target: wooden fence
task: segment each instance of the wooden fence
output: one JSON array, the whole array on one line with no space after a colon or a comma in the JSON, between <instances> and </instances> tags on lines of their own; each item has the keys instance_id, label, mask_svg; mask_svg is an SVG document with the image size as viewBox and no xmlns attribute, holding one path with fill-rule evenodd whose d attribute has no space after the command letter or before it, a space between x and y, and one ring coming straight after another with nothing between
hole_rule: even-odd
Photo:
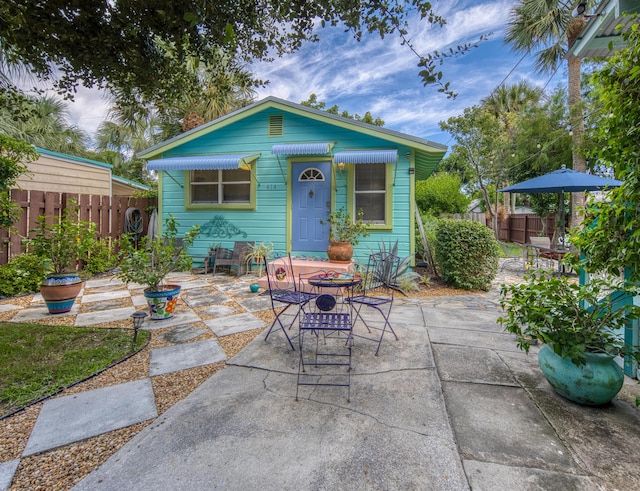
<instances>
[{"instance_id":1,"label":"wooden fence","mask_svg":"<svg viewBox=\"0 0 640 491\"><path fill-rule=\"evenodd\" d=\"M543 228L542 218L534 214L512 214L506 216L506 219L500 221L499 234L500 239L508 242L523 243L529 243L529 238L533 236L536 237L540 235ZM546 220L546 226L545 235L551 239L554 233L555 219L555 215L549 215Z\"/></svg>"},{"instance_id":2,"label":"wooden fence","mask_svg":"<svg viewBox=\"0 0 640 491\"><path fill-rule=\"evenodd\" d=\"M500 214L498 218L498 239L505 242L528 243L531 236L538 237L543 229L541 218L534 214ZM465 214L457 214L447 215L448 218L455 219L466 219L479 222L484 224L491 228L494 228L491 222L484 213L469 213ZM546 227L545 234L551 239L554 233L555 219L555 215L548 215L546 222Z\"/></svg>"},{"instance_id":3,"label":"wooden fence","mask_svg":"<svg viewBox=\"0 0 640 491\"><path fill-rule=\"evenodd\" d=\"M142 235L147 233L151 209L157 207L157 199L121 197L115 197L29 190L12 190L12 198L22 209L21 217L10 233L4 230L0 230L0 264L6 264L9 258L20 254L23 250L22 239L31 237L31 231L36 227L39 216L44 215L48 223L58 220L65 209L74 201L78 204L80 218L84 221L96 223L96 237L104 238L119 239L124 232L126 219L133 214L142 221ZM139 211L134 213L126 213L129 208L135 209Z\"/></svg>"}]
</instances>

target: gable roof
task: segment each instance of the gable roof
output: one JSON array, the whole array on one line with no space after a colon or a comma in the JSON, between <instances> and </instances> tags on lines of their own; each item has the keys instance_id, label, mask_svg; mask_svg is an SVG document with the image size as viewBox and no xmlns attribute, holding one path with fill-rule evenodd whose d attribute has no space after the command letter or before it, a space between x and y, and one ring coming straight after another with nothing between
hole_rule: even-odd
<instances>
[{"instance_id":1,"label":"gable roof","mask_svg":"<svg viewBox=\"0 0 640 491\"><path fill-rule=\"evenodd\" d=\"M407 145L415 151L416 179L425 178L433 172L447 151L448 146L417 137L330 113L270 96L259 101L153 146L139 153L138 156L146 159L161 155L162 153L243 119L268 109L276 109L309 118L335 126L386 140L401 145Z\"/></svg>"}]
</instances>

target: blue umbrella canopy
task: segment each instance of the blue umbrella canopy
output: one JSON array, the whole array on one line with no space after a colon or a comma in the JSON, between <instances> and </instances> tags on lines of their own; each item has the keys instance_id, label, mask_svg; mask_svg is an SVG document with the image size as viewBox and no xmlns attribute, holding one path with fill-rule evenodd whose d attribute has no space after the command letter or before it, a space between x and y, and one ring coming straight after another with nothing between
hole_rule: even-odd
<instances>
[{"instance_id":1,"label":"blue umbrella canopy","mask_svg":"<svg viewBox=\"0 0 640 491\"><path fill-rule=\"evenodd\" d=\"M605 178L568 169L563 167L563 168L538 177L527 180L499 190L501 192L523 193L527 194L577 192L602 190L607 187L619 187L623 182L613 179Z\"/></svg>"}]
</instances>

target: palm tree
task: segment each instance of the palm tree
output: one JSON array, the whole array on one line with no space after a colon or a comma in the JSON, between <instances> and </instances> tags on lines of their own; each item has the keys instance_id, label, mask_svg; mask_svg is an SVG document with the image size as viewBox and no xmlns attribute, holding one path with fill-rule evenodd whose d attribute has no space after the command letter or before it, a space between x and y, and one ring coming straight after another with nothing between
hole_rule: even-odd
<instances>
[{"instance_id":1,"label":"palm tree","mask_svg":"<svg viewBox=\"0 0 640 491\"><path fill-rule=\"evenodd\" d=\"M521 82L508 86L502 85L489 96L481 101L482 107L498 120L500 126L503 131L504 148L500 151L500 145L496 145L496 151L494 156L499 162L498 168L502 168L504 173L507 167L508 155L512 153L509 148L515 144L514 139L515 124L527 109L538 105L543 95L542 89L534 87L526 82ZM515 194L504 193L505 206L508 202L511 213L515 213Z\"/></svg>"},{"instance_id":2,"label":"palm tree","mask_svg":"<svg viewBox=\"0 0 640 491\"><path fill-rule=\"evenodd\" d=\"M519 83L507 86L503 85L498 88L489 96L481 100L481 104L491 113L496 117L504 121L508 126L508 122L505 117L510 114L515 114L531 105L538 104L543 94L542 89L533 86L526 82L519 82Z\"/></svg>"},{"instance_id":3,"label":"palm tree","mask_svg":"<svg viewBox=\"0 0 640 491\"><path fill-rule=\"evenodd\" d=\"M54 96L44 96L40 97L26 96L22 114L16 118L10 108L1 108L0 113L0 132L19 140L49 150L76 155L83 155L86 149L87 137L86 133L68 123L69 115L67 108L67 104L61 101Z\"/></svg>"},{"instance_id":4,"label":"palm tree","mask_svg":"<svg viewBox=\"0 0 640 491\"><path fill-rule=\"evenodd\" d=\"M188 71L196 81L196 86L189 90L183 90L181 98L173 102L171 107L159 108L167 122L181 121L181 131L186 131L230 113L251 103L255 100L256 94L255 88L264 83L253 79L251 73L223 54L217 53L209 61L188 64Z\"/></svg>"},{"instance_id":5,"label":"palm tree","mask_svg":"<svg viewBox=\"0 0 640 491\"><path fill-rule=\"evenodd\" d=\"M534 52L536 59L536 68L541 73L554 73L563 61L568 51L576 40L586 21L583 15L573 17L572 12L580 3L585 4L586 10L593 8L595 1L570 0L566 1L538 0L522 0L511 10L511 17L504 41L513 46L516 51L529 53ZM573 136L573 169L584 172L586 168L586 159L578 154L584 131L584 124L579 103L581 99L580 84L581 58L568 58L568 100L570 111L571 128ZM584 206L584 193L575 193L571 221L571 226L577 226L582 222L579 212Z\"/></svg>"}]
</instances>

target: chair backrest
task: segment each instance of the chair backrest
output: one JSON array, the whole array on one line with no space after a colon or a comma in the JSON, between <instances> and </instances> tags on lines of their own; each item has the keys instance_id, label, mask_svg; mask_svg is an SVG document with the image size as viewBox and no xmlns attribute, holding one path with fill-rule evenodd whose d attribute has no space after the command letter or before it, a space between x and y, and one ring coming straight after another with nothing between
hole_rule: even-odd
<instances>
[{"instance_id":1,"label":"chair backrest","mask_svg":"<svg viewBox=\"0 0 640 491\"><path fill-rule=\"evenodd\" d=\"M253 247L256 243L253 241L236 241L234 244L233 254L232 259L245 260Z\"/></svg>"},{"instance_id":2,"label":"chair backrest","mask_svg":"<svg viewBox=\"0 0 640 491\"><path fill-rule=\"evenodd\" d=\"M340 275L334 271L322 270L300 273L299 278L299 285L302 290L313 291L317 296L312 300L303 306L303 311L314 313L336 313L347 314L351 315L351 306L346 300L351 291L340 286L324 286L318 287L313 285L313 278L335 277Z\"/></svg>"},{"instance_id":3,"label":"chair backrest","mask_svg":"<svg viewBox=\"0 0 640 491\"><path fill-rule=\"evenodd\" d=\"M550 248L550 245L551 246L549 237L543 236L545 237L535 237L531 236L529 240L530 240L530 244L536 246Z\"/></svg>"},{"instance_id":4,"label":"chair backrest","mask_svg":"<svg viewBox=\"0 0 640 491\"><path fill-rule=\"evenodd\" d=\"M372 294L377 291L387 294L393 295L396 286L400 260L399 257L387 252L379 252L370 255L363 288L366 294Z\"/></svg>"},{"instance_id":5,"label":"chair backrest","mask_svg":"<svg viewBox=\"0 0 640 491\"><path fill-rule=\"evenodd\" d=\"M277 258L270 261L266 264L267 279L270 290L280 290L297 291L298 289L296 279L294 275L291 257L292 256L289 255Z\"/></svg>"}]
</instances>

